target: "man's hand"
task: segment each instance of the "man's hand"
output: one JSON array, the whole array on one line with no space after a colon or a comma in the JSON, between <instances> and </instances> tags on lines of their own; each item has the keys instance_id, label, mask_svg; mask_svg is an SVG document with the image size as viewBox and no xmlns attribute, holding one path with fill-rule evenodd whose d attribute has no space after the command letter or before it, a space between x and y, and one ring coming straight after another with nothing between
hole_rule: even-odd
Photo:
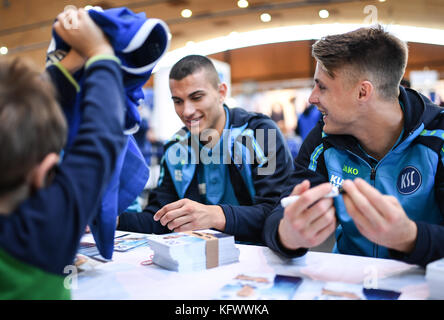
<instances>
[{"instance_id":1,"label":"man's hand","mask_svg":"<svg viewBox=\"0 0 444 320\"><path fill-rule=\"evenodd\" d=\"M56 23L54 24L54 28L58 35L81 55L86 59L99 54L114 54L112 47L102 31L94 22L89 15L84 9L75 10L73 9L69 9L58 15Z\"/></svg>"},{"instance_id":2,"label":"man's hand","mask_svg":"<svg viewBox=\"0 0 444 320\"><path fill-rule=\"evenodd\" d=\"M154 221L159 221L163 226L167 226L171 231L178 232L212 228L222 231L224 231L226 222L225 216L221 207L217 205L206 205L187 199L182 199L164 206L154 216Z\"/></svg>"},{"instance_id":3,"label":"man's hand","mask_svg":"<svg viewBox=\"0 0 444 320\"><path fill-rule=\"evenodd\" d=\"M283 217L280 222L278 232L281 244L288 249L308 248L317 246L326 240L331 233L334 232L336 225L335 208L333 204L333 199L329 198L321 199L331 191L332 187L330 183L325 183L311 189L309 181L305 180L300 184L295 186L291 195L300 195L299 199L285 208Z\"/></svg>"},{"instance_id":4,"label":"man's hand","mask_svg":"<svg viewBox=\"0 0 444 320\"><path fill-rule=\"evenodd\" d=\"M371 241L377 244L406 253L410 253L413 249L415 245L417 234L417 228L416 223L409 219L396 197L384 195L360 178L358 178L353 181L345 180L343 186L346 193L343 197L347 211L355 223L361 234Z\"/></svg>"}]
</instances>

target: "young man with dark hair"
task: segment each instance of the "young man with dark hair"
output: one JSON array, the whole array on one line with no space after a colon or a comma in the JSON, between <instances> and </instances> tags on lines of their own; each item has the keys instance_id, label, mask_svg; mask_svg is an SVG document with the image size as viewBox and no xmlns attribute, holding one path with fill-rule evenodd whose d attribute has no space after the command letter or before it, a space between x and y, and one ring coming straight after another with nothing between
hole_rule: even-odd
<instances>
[{"instance_id":1,"label":"young man with dark hair","mask_svg":"<svg viewBox=\"0 0 444 320\"><path fill-rule=\"evenodd\" d=\"M261 114L251 113L239 108L230 109L223 103L227 93L227 85L221 82L212 61L203 56L191 55L180 60L172 68L170 74L170 87L176 112L185 126L165 146L165 151L161 164L161 172L158 186L149 196L149 202L143 213L125 213L119 216L119 229L147 233L161 233L213 228L234 235L236 240L260 243L262 229L267 212L271 210L283 190L282 188L293 169L293 160L280 131L271 119Z\"/></svg>"},{"instance_id":2,"label":"young man with dark hair","mask_svg":"<svg viewBox=\"0 0 444 320\"><path fill-rule=\"evenodd\" d=\"M288 189L282 196L301 195L296 201L285 208L277 206L268 218L264 230L264 239L269 247L291 257L301 256L310 248L320 244L336 229L336 242L334 252L357 255L399 259L411 263L423 265L444 256L444 158L443 138L444 120L443 109L438 107L425 97L413 90L401 87L400 82L406 68L408 52L406 44L386 31L380 26L363 28L344 34L328 36L314 43L312 53L318 64L314 75L315 85L308 102L316 105L323 116L323 121L312 130L302 145ZM334 199L323 198L331 189L333 185L342 186L347 193Z\"/></svg>"},{"instance_id":3,"label":"young man with dark hair","mask_svg":"<svg viewBox=\"0 0 444 320\"><path fill-rule=\"evenodd\" d=\"M70 299L70 291L64 280L68 274L64 273L65 267L72 264L85 228L92 220L99 207L102 193L113 172L117 158L125 143L123 134L124 112L123 86L120 65L108 41L86 12L82 9L68 11L59 15L54 27L57 33L73 48L58 66L49 67L48 72L58 89L58 97L61 102L76 94L76 88L69 80L69 75L85 65L85 75L83 106L85 111L76 140L59 165L61 151L66 141L67 131L66 121L56 99L55 93L46 74L41 74L20 60L4 61L0 62L0 142L1 146L0 165L4 170L0 178L0 299ZM62 21L75 18L78 22L75 29L66 29Z\"/></svg>"}]
</instances>

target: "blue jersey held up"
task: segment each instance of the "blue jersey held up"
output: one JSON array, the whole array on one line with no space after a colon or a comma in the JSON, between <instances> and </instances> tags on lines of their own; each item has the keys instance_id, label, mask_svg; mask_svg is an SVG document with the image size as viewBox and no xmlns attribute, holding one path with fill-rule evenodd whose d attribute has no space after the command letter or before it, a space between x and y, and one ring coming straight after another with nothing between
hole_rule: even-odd
<instances>
[{"instance_id":1,"label":"blue jersey held up","mask_svg":"<svg viewBox=\"0 0 444 320\"><path fill-rule=\"evenodd\" d=\"M91 229L98 248L102 256L108 259L112 257L117 216L131 204L143 190L149 177L149 169L142 155L132 134L138 130L141 120L138 110L139 100L143 98L142 87L148 80L154 67L169 47L168 28L164 22L158 19L147 19L144 13L134 13L126 8L118 8L103 10L96 6L88 11L91 18L102 30L108 38L120 63L126 100L125 124L124 131L127 135L126 145L119 157L113 175L103 196L100 212L91 224ZM68 152L75 141L84 111L81 102L84 96L84 85L85 73L83 68L71 77L65 70L64 74L71 80L77 91L74 96L63 96L61 104L68 122L68 140L65 149ZM63 70L58 62L71 49L53 30L53 39L48 49L47 61L48 66L53 63Z\"/></svg>"}]
</instances>

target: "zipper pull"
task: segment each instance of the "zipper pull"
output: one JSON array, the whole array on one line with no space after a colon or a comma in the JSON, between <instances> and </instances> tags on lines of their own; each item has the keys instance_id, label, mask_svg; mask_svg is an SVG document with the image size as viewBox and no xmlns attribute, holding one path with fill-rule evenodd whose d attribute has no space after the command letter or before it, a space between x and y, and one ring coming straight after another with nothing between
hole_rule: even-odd
<instances>
[{"instance_id":1,"label":"zipper pull","mask_svg":"<svg viewBox=\"0 0 444 320\"><path fill-rule=\"evenodd\" d=\"M371 169L371 174L370 178L371 180L375 180L376 174L376 170L373 166Z\"/></svg>"}]
</instances>

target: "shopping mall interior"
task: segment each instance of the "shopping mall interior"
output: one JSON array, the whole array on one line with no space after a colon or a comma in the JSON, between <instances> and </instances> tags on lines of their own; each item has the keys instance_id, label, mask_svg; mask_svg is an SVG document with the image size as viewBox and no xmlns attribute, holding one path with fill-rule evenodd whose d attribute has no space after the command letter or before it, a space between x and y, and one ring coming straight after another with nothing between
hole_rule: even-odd
<instances>
[{"instance_id":1,"label":"shopping mall interior","mask_svg":"<svg viewBox=\"0 0 444 320\"><path fill-rule=\"evenodd\" d=\"M39 69L44 70L54 21L58 14L71 6L88 8L99 6L104 9L125 7L136 13L144 12L148 18L162 19L168 27L169 48L154 69L151 77L144 87L146 95L140 110L149 123L149 128L144 135L151 144L148 160L152 166L157 166L161 153L161 144L183 125L176 116L169 92L167 74L169 69L180 57L193 53L209 56L215 62L223 81L228 84L229 92L226 102L229 107L241 107L251 111L266 113L277 121L282 132L290 140L299 139L297 128L298 118L308 106L308 97L313 85L313 76L316 64L311 54L311 47L321 36L353 30L361 26L379 23L408 43L409 52L408 63L404 79L408 80L411 87L425 94L437 104L444 104L444 0L233 0L109 0L105 1L85 0L0 0L0 55L11 57L24 57L32 61Z\"/></svg>"}]
</instances>

